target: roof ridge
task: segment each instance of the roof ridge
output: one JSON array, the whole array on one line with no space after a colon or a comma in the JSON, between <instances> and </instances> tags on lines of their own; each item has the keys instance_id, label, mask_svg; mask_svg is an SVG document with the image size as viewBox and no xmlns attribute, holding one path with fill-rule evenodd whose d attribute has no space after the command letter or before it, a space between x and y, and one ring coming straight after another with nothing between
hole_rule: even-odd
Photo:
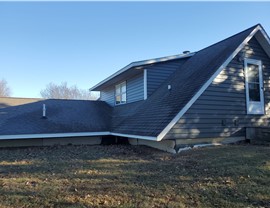
<instances>
[{"instance_id":1,"label":"roof ridge","mask_svg":"<svg viewBox=\"0 0 270 208\"><path fill-rule=\"evenodd\" d=\"M262 27L261 24L257 23L259 24L253 25L255 26L249 27L249 28L239 32L233 35L219 41L204 48L203 48L196 52L197 53L201 51L211 47L220 43L224 41L228 41L227 40L235 37L236 36L241 35L239 34L244 33L249 30L253 28L255 29L255 28L259 26Z\"/></svg>"}]
</instances>

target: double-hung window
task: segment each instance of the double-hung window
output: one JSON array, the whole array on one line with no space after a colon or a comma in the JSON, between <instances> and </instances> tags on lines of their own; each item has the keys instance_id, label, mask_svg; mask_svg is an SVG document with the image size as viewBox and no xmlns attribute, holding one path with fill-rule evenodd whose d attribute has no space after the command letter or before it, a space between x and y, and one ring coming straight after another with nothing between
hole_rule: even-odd
<instances>
[{"instance_id":1,"label":"double-hung window","mask_svg":"<svg viewBox=\"0 0 270 208\"><path fill-rule=\"evenodd\" d=\"M126 82L127 81L123 82L115 86L115 103L116 105L121 104L127 103L126 102Z\"/></svg>"},{"instance_id":2,"label":"double-hung window","mask_svg":"<svg viewBox=\"0 0 270 208\"><path fill-rule=\"evenodd\" d=\"M264 114L264 98L263 85L262 64L260 60L249 59L245 59L245 78L246 98L247 114Z\"/></svg>"}]
</instances>

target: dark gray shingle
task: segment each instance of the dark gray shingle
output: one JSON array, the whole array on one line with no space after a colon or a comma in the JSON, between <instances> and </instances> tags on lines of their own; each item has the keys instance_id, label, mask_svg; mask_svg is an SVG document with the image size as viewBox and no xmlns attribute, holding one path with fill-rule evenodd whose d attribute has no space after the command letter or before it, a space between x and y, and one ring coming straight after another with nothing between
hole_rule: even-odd
<instances>
[{"instance_id":1,"label":"dark gray shingle","mask_svg":"<svg viewBox=\"0 0 270 208\"><path fill-rule=\"evenodd\" d=\"M112 130L116 133L139 135L146 136L156 136L160 133L199 90L225 61L257 26L257 25L224 40L199 51L193 56L179 69L151 96L137 108L133 115L128 117ZM168 83L173 87L169 92L168 88Z\"/></svg>"},{"instance_id":2,"label":"dark gray shingle","mask_svg":"<svg viewBox=\"0 0 270 208\"><path fill-rule=\"evenodd\" d=\"M65 100L50 99L36 102L4 108L0 109L0 135L34 134L45 133L63 133L86 132L92 132L109 131L111 116L111 107L104 102L98 101ZM42 108L43 104L46 104L47 119L42 119Z\"/></svg>"}]
</instances>

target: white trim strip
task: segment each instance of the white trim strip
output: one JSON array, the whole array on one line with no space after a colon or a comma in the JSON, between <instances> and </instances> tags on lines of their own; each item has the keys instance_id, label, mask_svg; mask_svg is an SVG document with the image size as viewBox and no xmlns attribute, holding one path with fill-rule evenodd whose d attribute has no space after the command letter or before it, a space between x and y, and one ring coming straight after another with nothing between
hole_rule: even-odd
<instances>
[{"instance_id":1,"label":"white trim strip","mask_svg":"<svg viewBox=\"0 0 270 208\"><path fill-rule=\"evenodd\" d=\"M265 39L266 39L269 45L270 45L270 41L269 37L262 27L260 26L258 26L258 27L260 31L263 35Z\"/></svg>"},{"instance_id":2,"label":"white trim strip","mask_svg":"<svg viewBox=\"0 0 270 208\"><path fill-rule=\"evenodd\" d=\"M124 137L140 139L155 141L158 139L156 137L146 136L134 135L117 133L107 132L79 132L77 133L61 133L43 134L30 134L12 135L0 135L0 140L4 140L23 139L30 139L49 138L57 138L76 137L97 136L105 136L110 135Z\"/></svg>"},{"instance_id":3,"label":"white trim strip","mask_svg":"<svg viewBox=\"0 0 270 208\"><path fill-rule=\"evenodd\" d=\"M147 136L132 135L128 134L115 133L111 133L110 135L124 137L139 139L149 140L153 141L157 141L157 137Z\"/></svg>"},{"instance_id":4,"label":"white trim strip","mask_svg":"<svg viewBox=\"0 0 270 208\"><path fill-rule=\"evenodd\" d=\"M30 134L12 135L2 135L0 136L0 140L4 140L21 139L30 139L47 138L53 138L70 137L75 137L92 136L101 136L110 135L110 132L79 132L77 133L65 133L41 134Z\"/></svg>"},{"instance_id":5,"label":"white trim strip","mask_svg":"<svg viewBox=\"0 0 270 208\"><path fill-rule=\"evenodd\" d=\"M148 99L147 98L147 69L144 69L144 100Z\"/></svg>"},{"instance_id":6,"label":"white trim strip","mask_svg":"<svg viewBox=\"0 0 270 208\"><path fill-rule=\"evenodd\" d=\"M191 106L199 97L207 88L221 71L229 64L234 57L238 54L251 38L255 35L258 30L262 30L262 28L258 25L250 34L237 48L231 55L218 69L211 77L201 88L193 97L180 111L173 119L163 130L157 137L157 141L159 141L163 139L163 138L171 129L186 112Z\"/></svg>"},{"instance_id":7,"label":"white trim strip","mask_svg":"<svg viewBox=\"0 0 270 208\"><path fill-rule=\"evenodd\" d=\"M187 54L183 54L171 56L164 57L153 59L145 60L143 61L133 62L125 67L121 69L107 78L97 84L89 89L89 91L94 91L94 90L110 80L115 77L119 75L124 72L133 67L141 66L142 65L153 64L155 63L168 61L176 59L184 58L193 56L196 53L191 53Z\"/></svg>"}]
</instances>

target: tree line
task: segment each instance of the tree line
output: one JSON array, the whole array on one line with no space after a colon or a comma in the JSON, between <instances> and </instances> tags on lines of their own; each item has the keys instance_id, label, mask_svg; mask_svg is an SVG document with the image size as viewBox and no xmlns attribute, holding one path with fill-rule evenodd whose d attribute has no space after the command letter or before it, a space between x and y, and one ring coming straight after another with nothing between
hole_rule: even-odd
<instances>
[{"instance_id":1,"label":"tree line","mask_svg":"<svg viewBox=\"0 0 270 208\"><path fill-rule=\"evenodd\" d=\"M41 97L47 99L69 99L90 100L96 100L99 96L88 91L89 90L79 89L76 85L70 86L68 86L67 82L63 82L59 84L56 84L51 82L43 89L40 92ZM12 94L11 89L8 84L8 83L5 79L1 79L0 82L0 97L10 97Z\"/></svg>"}]
</instances>

